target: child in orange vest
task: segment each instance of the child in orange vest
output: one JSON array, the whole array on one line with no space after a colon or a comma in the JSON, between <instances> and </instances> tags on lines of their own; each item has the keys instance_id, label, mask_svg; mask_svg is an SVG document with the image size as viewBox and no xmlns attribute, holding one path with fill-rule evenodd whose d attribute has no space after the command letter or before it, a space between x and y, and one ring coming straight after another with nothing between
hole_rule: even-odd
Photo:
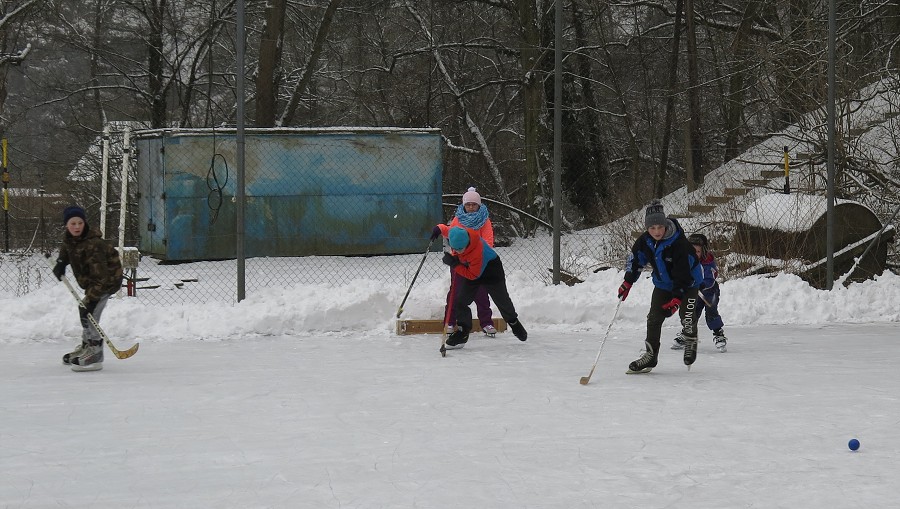
<instances>
[{"instance_id":1,"label":"child in orange vest","mask_svg":"<svg viewBox=\"0 0 900 509\"><path fill-rule=\"evenodd\" d=\"M509 325L514 335L521 341L527 341L527 332L519 320L518 315L508 293L504 270L498 254L473 229L462 227L450 227L439 223L435 229L448 240L452 252L444 254L443 261L460 276L459 283L452 291L455 295L452 305L456 312L458 328L446 340L447 349L460 348L467 342L469 333L472 327L472 316L469 307L478 291L483 288L493 300L503 318Z\"/></svg>"}]
</instances>

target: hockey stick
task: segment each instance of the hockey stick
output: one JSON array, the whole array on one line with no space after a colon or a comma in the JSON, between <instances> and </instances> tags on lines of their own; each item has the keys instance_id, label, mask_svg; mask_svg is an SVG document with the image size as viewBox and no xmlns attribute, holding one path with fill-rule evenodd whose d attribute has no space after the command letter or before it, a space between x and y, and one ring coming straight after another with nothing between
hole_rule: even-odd
<instances>
[{"instance_id":1,"label":"hockey stick","mask_svg":"<svg viewBox=\"0 0 900 509\"><path fill-rule=\"evenodd\" d=\"M702 292L703 291L698 291L698 296L703 302L707 308L711 307L711 305L709 301L705 298Z\"/></svg>"},{"instance_id":2,"label":"hockey stick","mask_svg":"<svg viewBox=\"0 0 900 509\"><path fill-rule=\"evenodd\" d=\"M417 270L414 275L409 287L400 305L396 314L396 318L399 319L403 311L403 307L419 274L433 243L435 238L430 239Z\"/></svg>"},{"instance_id":3,"label":"hockey stick","mask_svg":"<svg viewBox=\"0 0 900 509\"><path fill-rule=\"evenodd\" d=\"M136 343L131 347L123 351L116 348L107 335L96 320L91 313L87 313L88 319L98 332L101 337L116 357L120 359L126 359L132 356L138 351L139 343ZM70 282L67 276L63 275L61 279L73 297L78 303L80 308L85 308L84 303ZM53 264L52 260L47 256L48 263Z\"/></svg>"},{"instance_id":4,"label":"hockey stick","mask_svg":"<svg viewBox=\"0 0 900 509\"><path fill-rule=\"evenodd\" d=\"M439 351L442 357L446 357L447 327L450 316L452 316L452 310L455 299L455 294L454 275L451 268L451 280L448 303L443 323L442 339L442 343Z\"/></svg>"},{"instance_id":5,"label":"hockey stick","mask_svg":"<svg viewBox=\"0 0 900 509\"><path fill-rule=\"evenodd\" d=\"M602 340L596 357L594 362L588 375L584 377L581 377L580 382L581 385L586 385L588 384L595 369L599 360L603 347L608 336L612 326L616 318L623 300L619 299L617 303L613 316L611 320L604 336Z\"/></svg>"}]
</instances>

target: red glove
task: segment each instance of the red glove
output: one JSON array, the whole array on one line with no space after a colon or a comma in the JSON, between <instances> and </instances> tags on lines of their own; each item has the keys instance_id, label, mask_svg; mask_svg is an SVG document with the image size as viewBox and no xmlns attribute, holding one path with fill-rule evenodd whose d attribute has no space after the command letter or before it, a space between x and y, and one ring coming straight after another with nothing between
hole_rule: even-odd
<instances>
[{"instance_id":1,"label":"red glove","mask_svg":"<svg viewBox=\"0 0 900 509\"><path fill-rule=\"evenodd\" d=\"M681 299L674 296L671 300L662 305L662 309L668 312L668 316L672 316L677 312L679 307L681 303Z\"/></svg>"},{"instance_id":2,"label":"red glove","mask_svg":"<svg viewBox=\"0 0 900 509\"><path fill-rule=\"evenodd\" d=\"M626 299L632 286L633 285L625 280L618 289L618 298L623 301Z\"/></svg>"}]
</instances>

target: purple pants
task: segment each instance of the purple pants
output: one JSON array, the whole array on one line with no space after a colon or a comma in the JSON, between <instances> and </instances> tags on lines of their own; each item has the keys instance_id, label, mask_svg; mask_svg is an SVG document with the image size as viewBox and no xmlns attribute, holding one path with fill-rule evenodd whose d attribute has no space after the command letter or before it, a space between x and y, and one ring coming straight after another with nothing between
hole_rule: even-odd
<instances>
[{"instance_id":1,"label":"purple pants","mask_svg":"<svg viewBox=\"0 0 900 509\"><path fill-rule=\"evenodd\" d=\"M478 319L481 327L483 328L489 325L493 325L492 314L488 292L486 286L480 286L475 295L474 301L476 305ZM466 279L451 269L451 287L447 295L447 303L445 306L445 316L447 316L447 308L455 297L452 293L458 291L461 285L461 280ZM457 312L454 308L451 315L447 317L447 325L452 327L457 325Z\"/></svg>"}]
</instances>

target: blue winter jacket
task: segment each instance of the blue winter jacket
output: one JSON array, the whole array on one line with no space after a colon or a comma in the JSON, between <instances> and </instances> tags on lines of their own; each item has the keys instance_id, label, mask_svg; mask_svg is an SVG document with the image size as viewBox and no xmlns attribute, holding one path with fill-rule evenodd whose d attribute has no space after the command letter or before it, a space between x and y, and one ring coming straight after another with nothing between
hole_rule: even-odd
<instances>
[{"instance_id":1,"label":"blue winter jacket","mask_svg":"<svg viewBox=\"0 0 900 509\"><path fill-rule=\"evenodd\" d=\"M667 233L660 241L656 241L646 231L636 240L626 261L625 281L633 284L637 281L644 267L649 263L652 268L652 281L656 287L670 292L678 298L682 298L685 290L699 286L703 279L702 269L693 247L687 239L684 231L676 219L668 218Z\"/></svg>"}]
</instances>

